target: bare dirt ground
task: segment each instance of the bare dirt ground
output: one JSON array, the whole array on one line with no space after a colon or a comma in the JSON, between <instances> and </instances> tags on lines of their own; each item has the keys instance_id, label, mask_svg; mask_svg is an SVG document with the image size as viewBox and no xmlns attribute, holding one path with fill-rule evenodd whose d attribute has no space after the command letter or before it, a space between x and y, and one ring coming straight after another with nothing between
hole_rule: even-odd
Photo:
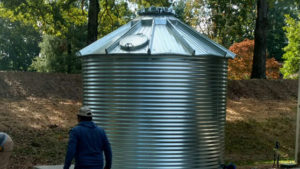
<instances>
[{"instance_id":1,"label":"bare dirt ground","mask_svg":"<svg viewBox=\"0 0 300 169\"><path fill-rule=\"evenodd\" d=\"M294 117L296 112L295 113L296 108L297 100L268 100L248 99L242 98L244 99L234 100L228 100L227 105L227 119L226 117L227 122L245 121L254 120L258 122L263 122L269 119L277 118L281 118L283 116L290 117Z\"/></svg>"},{"instance_id":2,"label":"bare dirt ground","mask_svg":"<svg viewBox=\"0 0 300 169\"><path fill-rule=\"evenodd\" d=\"M36 98L31 98L18 100L12 99L0 99L0 130L11 134L13 139L15 142L15 151L14 151L10 168L28 168L37 164L51 164L62 163L62 158L64 155L66 148L67 138L69 129L76 124L76 114L81 104L80 102L71 100Z\"/></svg>"},{"instance_id":3,"label":"bare dirt ground","mask_svg":"<svg viewBox=\"0 0 300 169\"><path fill-rule=\"evenodd\" d=\"M15 142L15 148L11 162L10 169L26 169L38 164L62 164L64 159L68 137L68 132L70 128L76 124L76 114L81 104L82 90L81 75L51 74L12 72L0 72L0 130L9 133ZM281 144L282 158L287 159L293 158L294 151L297 86L297 81L289 80L245 80L241 81L229 81L228 88L228 92L225 159L228 162L232 162L237 164L239 168L251 169L252 168L270 168L273 157L273 151L274 143L278 140Z\"/></svg>"}]
</instances>

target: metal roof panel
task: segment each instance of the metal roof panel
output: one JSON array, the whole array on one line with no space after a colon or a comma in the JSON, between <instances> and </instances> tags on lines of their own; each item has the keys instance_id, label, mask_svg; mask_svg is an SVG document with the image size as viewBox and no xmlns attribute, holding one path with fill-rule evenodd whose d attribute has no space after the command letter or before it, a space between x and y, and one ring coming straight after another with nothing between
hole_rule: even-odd
<instances>
[{"instance_id":1,"label":"metal roof panel","mask_svg":"<svg viewBox=\"0 0 300 169\"><path fill-rule=\"evenodd\" d=\"M229 51L229 50L213 41L204 35L201 34L175 17L168 15L163 16L157 15L152 16L142 16L138 17L114 31L79 51L81 56L103 54L143 54L156 55L165 54L188 55L194 55L199 56L206 55L230 58L234 58L235 54ZM140 44L136 41L140 38L134 39L135 35L140 35L147 38L147 43L144 42L144 45L134 46ZM121 40L125 38L132 41L124 44L123 40L123 48L120 45ZM128 45L128 48L124 47L124 46Z\"/></svg>"}]
</instances>

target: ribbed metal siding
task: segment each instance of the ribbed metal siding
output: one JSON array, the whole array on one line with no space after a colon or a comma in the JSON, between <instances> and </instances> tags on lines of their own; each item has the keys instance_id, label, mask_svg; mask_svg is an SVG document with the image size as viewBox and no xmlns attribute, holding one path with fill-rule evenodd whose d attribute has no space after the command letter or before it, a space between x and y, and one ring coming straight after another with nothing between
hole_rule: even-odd
<instances>
[{"instance_id":1,"label":"ribbed metal siding","mask_svg":"<svg viewBox=\"0 0 300 169\"><path fill-rule=\"evenodd\" d=\"M92 108L95 122L106 130L113 149L113 169L197 169L201 168L210 169L216 169L220 167L224 146L224 130L226 106L227 59L210 56L161 56L157 57L137 56L87 56L83 58L83 73L84 104Z\"/></svg>"}]
</instances>

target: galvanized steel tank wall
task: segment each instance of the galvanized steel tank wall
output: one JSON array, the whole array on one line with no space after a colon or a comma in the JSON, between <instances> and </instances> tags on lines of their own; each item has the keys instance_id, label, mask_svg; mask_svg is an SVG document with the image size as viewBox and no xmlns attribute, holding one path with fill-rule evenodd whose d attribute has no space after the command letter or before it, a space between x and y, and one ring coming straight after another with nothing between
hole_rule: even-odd
<instances>
[{"instance_id":1,"label":"galvanized steel tank wall","mask_svg":"<svg viewBox=\"0 0 300 169\"><path fill-rule=\"evenodd\" d=\"M84 104L91 107L93 114L93 119L97 124L105 129L110 140L113 152L113 169L218 169L221 163L224 147L224 128L226 112L227 58L211 56L191 56L169 55L154 56L148 55L96 55L83 57L83 71Z\"/></svg>"}]
</instances>

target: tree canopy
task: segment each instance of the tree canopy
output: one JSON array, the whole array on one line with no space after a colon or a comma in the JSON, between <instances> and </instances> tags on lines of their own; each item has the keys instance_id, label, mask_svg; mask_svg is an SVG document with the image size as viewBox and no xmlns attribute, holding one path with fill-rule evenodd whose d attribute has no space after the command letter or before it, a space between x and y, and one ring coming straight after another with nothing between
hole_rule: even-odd
<instances>
[{"instance_id":1,"label":"tree canopy","mask_svg":"<svg viewBox=\"0 0 300 169\"><path fill-rule=\"evenodd\" d=\"M283 27L286 26L285 17L285 15L289 15L293 18L297 18L297 9L300 9L299 7L300 3L294 0L275 0L270 6L268 13L268 19L269 21L267 41L268 57L273 57L277 60L280 61L284 60L282 58L284 52L283 48L286 46L287 40Z\"/></svg>"},{"instance_id":2,"label":"tree canopy","mask_svg":"<svg viewBox=\"0 0 300 169\"><path fill-rule=\"evenodd\" d=\"M27 71L33 61L30 71L65 72L78 72L80 67L75 55L77 51L88 44L88 10L92 2L98 2L99 10L95 15L95 20L99 23L94 28L93 41L102 37L134 18L138 9L153 6L158 6L173 7L177 13L177 17L197 30L226 47L230 47L232 44L241 42L246 39L254 39L254 33L256 22L257 7L255 1L250 0L176 0L172 2L167 0L155 0L151 1L141 0L106 0L104 1L94 0L0 0L0 4L1 40L10 39L7 43L0 44L0 56L1 64L0 69L4 70L18 70ZM299 2L292 0L268 0L269 9L268 16L269 25L267 27L267 57L274 57L281 62L284 53L285 64L283 69L281 69L284 74L288 72L294 72L299 68L290 68L291 65L295 66L294 61L290 61L290 47L282 48L292 41L291 37L288 37L290 33L284 33L282 26L291 25L289 17L285 23L284 15L289 14L290 18L296 21L297 13L299 10ZM18 38L27 40L16 42ZM53 52L48 51L50 48L57 51ZM285 28L285 31L290 32L289 28ZM32 49L27 51L27 47Z\"/></svg>"},{"instance_id":3,"label":"tree canopy","mask_svg":"<svg viewBox=\"0 0 300 169\"><path fill-rule=\"evenodd\" d=\"M12 22L8 19L0 18L0 70L10 70L27 71L32 62L33 58L38 56L40 49L38 48L38 44L41 39L40 33L35 30L31 25L26 25L20 22Z\"/></svg>"},{"instance_id":4,"label":"tree canopy","mask_svg":"<svg viewBox=\"0 0 300 169\"><path fill-rule=\"evenodd\" d=\"M283 66L281 70L285 78L289 78L298 77L292 75L298 72L296 71L299 71L300 61L300 15L299 13L298 18L294 19L288 15L285 15L286 19L287 26L284 27L288 41L288 42L287 46L283 47L285 52L283 56L284 62Z\"/></svg>"},{"instance_id":5,"label":"tree canopy","mask_svg":"<svg viewBox=\"0 0 300 169\"><path fill-rule=\"evenodd\" d=\"M20 21L27 24L31 24L35 28L42 32L44 34L59 36L64 36L68 33L69 29L68 28L74 25L83 25L87 23L87 12L85 9L84 4L81 4L81 1L75 0L28 0L13 0L9 1L1 1L0 6L0 18L7 18L13 21Z\"/></svg>"}]
</instances>

